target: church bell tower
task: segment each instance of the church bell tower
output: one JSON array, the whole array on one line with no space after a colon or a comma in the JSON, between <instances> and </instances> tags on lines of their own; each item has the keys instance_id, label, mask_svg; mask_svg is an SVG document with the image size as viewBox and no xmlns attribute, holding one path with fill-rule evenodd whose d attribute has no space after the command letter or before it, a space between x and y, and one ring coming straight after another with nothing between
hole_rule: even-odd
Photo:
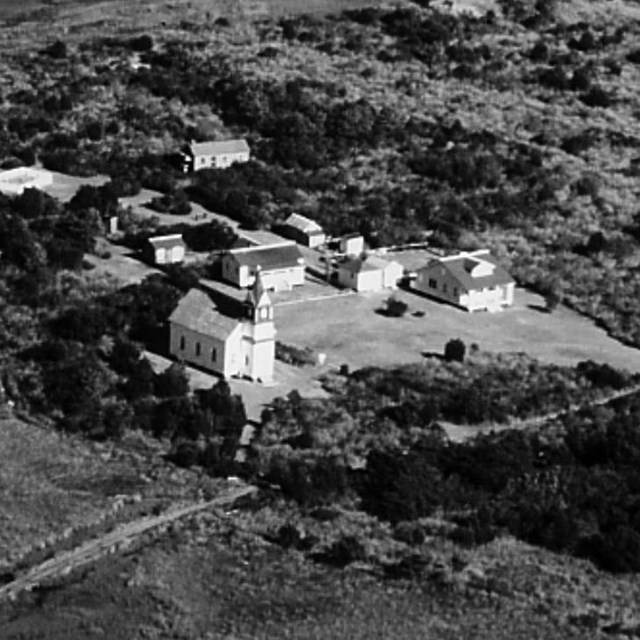
<instances>
[{"instance_id":1,"label":"church bell tower","mask_svg":"<svg viewBox=\"0 0 640 640\"><path fill-rule=\"evenodd\" d=\"M245 375L252 379L267 382L273 380L273 374L275 355L275 337L276 333L273 315L273 305L264 286L259 270L258 270L253 284L249 290L244 304L245 316L244 321L243 350Z\"/></svg>"}]
</instances>

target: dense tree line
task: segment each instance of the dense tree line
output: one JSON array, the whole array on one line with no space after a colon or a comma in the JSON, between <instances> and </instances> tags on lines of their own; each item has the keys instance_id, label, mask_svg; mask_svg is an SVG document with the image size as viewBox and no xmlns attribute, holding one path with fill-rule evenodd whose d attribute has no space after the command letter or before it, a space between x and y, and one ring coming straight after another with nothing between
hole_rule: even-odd
<instances>
[{"instance_id":1,"label":"dense tree line","mask_svg":"<svg viewBox=\"0 0 640 640\"><path fill-rule=\"evenodd\" d=\"M459 525L455 538L468 543L483 542L504 531L534 544L588 558L603 568L615 572L640 571L640 522L637 463L639 454L637 424L640 406L636 398L618 404L612 411L599 410L567 417L563 436L546 440L540 436L519 432L479 439L467 445L448 444L433 438L418 444L407 454L398 451L371 452L360 489L364 509L393 522L415 519L442 510L452 514L464 512L464 516L454 516Z\"/></svg>"}]
</instances>

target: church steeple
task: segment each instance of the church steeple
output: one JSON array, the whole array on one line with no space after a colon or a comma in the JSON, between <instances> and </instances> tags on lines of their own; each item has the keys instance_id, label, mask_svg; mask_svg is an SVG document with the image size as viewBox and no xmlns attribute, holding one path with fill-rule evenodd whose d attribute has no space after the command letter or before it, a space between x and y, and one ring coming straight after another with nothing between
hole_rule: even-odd
<instances>
[{"instance_id":1,"label":"church steeple","mask_svg":"<svg viewBox=\"0 0 640 640\"><path fill-rule=\"evenodd\" d=\"M247 294L245 305L247 317L251 319L254 323L263 322L273 322L273 311L271 301L264 286L260 270L256 271L255 279Z\"/></svg>"}]
</instances>

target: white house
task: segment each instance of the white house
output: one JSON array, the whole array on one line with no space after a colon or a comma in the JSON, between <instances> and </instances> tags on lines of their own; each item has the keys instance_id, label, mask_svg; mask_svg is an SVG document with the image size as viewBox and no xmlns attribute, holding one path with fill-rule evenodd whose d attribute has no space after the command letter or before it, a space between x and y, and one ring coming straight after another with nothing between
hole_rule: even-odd
<instances>
[{"instance_id":1,"label":"white house","mask_svg":"<svg viewBox=\"0 0 640 640\"><path fill-rule=\"evenodd\" d=\"M248 162L250 158L250 149L245 139L233 139L235 140L212 141L196 143L192 141L181 154L183 161L183 170L186 172L210 168L226 168L237 162Z\"/></svg>"},{"instance_id":2,"label":"white house","mask_svg":"<svg viewBox=\"0 0 640 640\"><path fill-rule=\"evenodd\" d=\"M360 255L365 249L364 240L363 236L357 233L352 233L341 236L339 240L339 252L346 255L355 256Z\"/></svg>"},{"instance_id":3,"label":"white house","mask_svg":"<svg viewBox=\"0 0 640 640\"><path fill-rule=\"evenodd\" d=\"M432 260L416 272L417 276L412 286L417 291L464 308L469 311L484 310L494 311L513 304L515 281L497 262L488 250L479 250L471 253L466 252L451 256Z\"/></svg>"},{"instance_id":4,"label":"white house","mask_svg":"<svg viewBox=\"0 0 640 640\"><path fill-rule=\"evenodd\" d=\"M313 248L323 245L326 241L326 236L322 228L317 222L295 213L290 215L278 229L281 235L292 239L298 243L308 247Z\"/></svg>"},{"instance_id":5,"label":"white house","mask_svg":"<svg viewBox=\"0 0 640 640\"><path fill-rule=\"evenodd\" d=\"M275 327L271 302L258 274L247 294L242 317L227 316L220 312L207 294L198 289L191 289L180 301L169 319L170 331L170 353L180 360L196 365L225 377L247 377L255 381L270 382L273 378L275 354Z\"/></svg>"},{"instance_id":6,"label":"white house","mask_svg":"<svg viewBox=\"0 0 640 640\"><path fill-rule=\"evenodd\" d=\"M358 291L379 291L386 288L395 288L403 275L403 267L395 261L388 261L372 254L364 258L349 258L338 265L337 278L340 284Z\"/></svg>"},{"instance_id":7,"label":"white house","mask_svg":"<svg viewBox=\"0 0 640 640\"><path fill-rule=\"evenodd\" d=\"M173 264L183 262L185 254L185 244L180 233L168 235L151 237L148 240L148 244L145 250L146 256L150 261L156 264Z\"/></svg>"},{"instance_id":8,"label":"white house","mask_svg":"<svg viewBox=\"0 0 640 640\"><path fill-rule=\"evenodd\" d=\"M0 172L0 192L10 195L18 195L28 188L36 188L41 189L53 184L53 175L48 171L31 167L18 167L16 168L7 170Z\"/></svg>"},{"instance_id":9,"label":"white house","mask_svg":"<svg viewBox=\"0 0 640 640\"><path fill-rule=\"evenodd\" d=\"M304 260L296 243L289 241L272 245L261 245L232 249L226 252L222 257L221 271L223 279L241 288L245 288L252 285L259 271L264 288L277 291L289 290L294 286L304 284L305 265Z\"/></svg>"}]
</instances>

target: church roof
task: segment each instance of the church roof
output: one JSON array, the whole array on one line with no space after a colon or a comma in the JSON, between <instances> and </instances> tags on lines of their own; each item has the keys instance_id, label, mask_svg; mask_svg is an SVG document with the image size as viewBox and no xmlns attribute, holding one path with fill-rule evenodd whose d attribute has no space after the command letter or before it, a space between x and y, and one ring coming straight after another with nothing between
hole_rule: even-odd
<instances>
[{"instance_id":1,"label":"church roof","mask_svg":"<svg viewBox=\"0 0 640 640\"><path fill-rule=\"evenodd\" d=\"M240 324L237 319L224 315L218 311L210 297L204 292L198 289L190 289L188 293L182 298L169 318L169 322L180 325L190 330L222 339L226 339Z\"/></svg>"},{"instance_id":2,"label":"church roof","mask_svg":"<svg viewBox=\"0 0 640 640\"><path fill-rule=\"evenodd\" d=\"M246 301L255 307L259 307L265 297L267 305L270 301L262 280L259 269L256 273L255 279L253 285L249 289L247 293Z\"/></svg>"}]
</instances>

